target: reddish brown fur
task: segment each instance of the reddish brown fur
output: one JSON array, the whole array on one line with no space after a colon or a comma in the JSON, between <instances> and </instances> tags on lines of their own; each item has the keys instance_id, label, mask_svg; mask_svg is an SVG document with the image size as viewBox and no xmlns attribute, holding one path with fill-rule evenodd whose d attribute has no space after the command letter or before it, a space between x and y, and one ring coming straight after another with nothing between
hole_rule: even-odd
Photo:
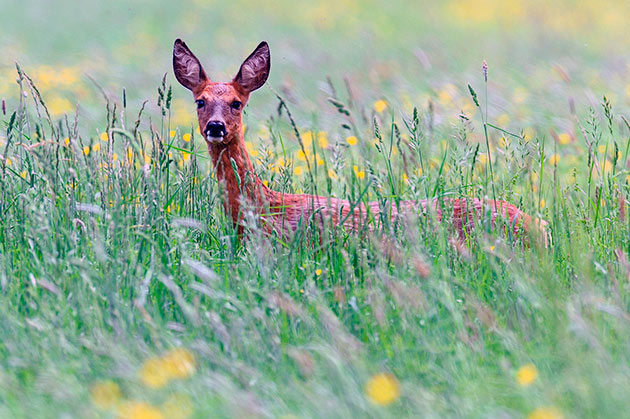
<instances>
[{"instance_id":1,"label":"reddish brown fur","mask_svg":"<svg viewBox=\"0 0 630 419\"><path fill-rule=\"evenodd\" d=\"M234 80L228 83L216 83L209 80L198 61L182 41L177 40L174 49L174 67L177 78L186 87L192 90L195 100L204 100L204 106L198 109L199 128L203 134L208 121L219 120L225 124L227 135L218 139L214 137L207 139L208 151L212 159L219 182L225 187L226 199L224 203L225 209L242 232L242 220L244 208L250 208L254 210L268 230L274 230L280 234L293 233L301 222L305 224L313 215L321 227L328 221L337 226L342 220L345 228L355 230L362 227L372 217L373 223L366 227L371 230L379 227L381 209L377 203L361 204L354 207L347 200L302 194L286 194L273 191L266 187L255 174L244 142L241 111L248 101L250 93L265 83L270 67L269 47L264 42L246 59ZM519 229L528 230L532 225L532 219L515 206L504 201L472 199L445 199L418 202L404 201L397 207L392 204L386 209L388 218L395 219L403 212L424 213L431 211L439 221L448 218L453 222L461 237L474 226L475 220L486 216L490 211L493 224L499 214L513 227L513 233L519 233ZM229 107L236 100L243 105L237 110ZM536 224L544 228L544 221L534 220Z\"/></svg>"}]
</instances>

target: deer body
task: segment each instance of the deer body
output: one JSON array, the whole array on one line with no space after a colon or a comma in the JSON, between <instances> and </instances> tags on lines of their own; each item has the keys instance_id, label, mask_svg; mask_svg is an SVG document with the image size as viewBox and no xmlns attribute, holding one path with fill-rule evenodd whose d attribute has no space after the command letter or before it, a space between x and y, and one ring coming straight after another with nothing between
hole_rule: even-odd
<instances>
[{"instance_id":1,"label":"deer body","mask_svg":"<svg viewBox=\"0 0 630 419\"><path fill-rule=\"evenodd\" d=\"M514 205L501 201L474 199L440 199L400 202L398 206L391 204L383 208L376 202L354 205L347 200L303 194L290 194L273 191L263 184L256 175L244 143L241 111L248 101L250 93L263 85L267 79L270 68L269 46L263 41L243 63L237 75L228 83L218 83L210 81L198 60L179 38L174 44L173 65L176 77L182 85L192 91L197 105L199 127L205 138L219 183L224 186L226 196L224 207L241 233L244 211L253 210L267 230L284 235L293 233L299 226L313 218L323 227L327 221L354 231L364 228L371 230L378 227L382 216L394 221L404 212L423 213L432 212L438 221L446 218L451 219L462 237L478 218L490 213L492 222L499 216L505 218L515 233L521 228L527 230L533 220Z\"/></svg>"}]
</instances>

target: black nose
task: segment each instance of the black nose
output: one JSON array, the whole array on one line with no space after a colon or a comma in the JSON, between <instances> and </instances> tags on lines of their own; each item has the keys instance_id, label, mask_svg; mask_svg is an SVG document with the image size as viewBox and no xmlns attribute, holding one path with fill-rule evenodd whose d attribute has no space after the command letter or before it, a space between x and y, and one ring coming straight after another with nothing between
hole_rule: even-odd
<instances>
[{"instance_id":1,"label":"black nose","mask_svg":"<svg viewBox=\"0 0 630 419\"><path fill-rule=\"evenodd\" d=\"M217 121L209 121L206 126L205 133L207 136L216 137L222 137L226 135L227 134L225 126L223 122Z\"/></svg>"}]
</instances>

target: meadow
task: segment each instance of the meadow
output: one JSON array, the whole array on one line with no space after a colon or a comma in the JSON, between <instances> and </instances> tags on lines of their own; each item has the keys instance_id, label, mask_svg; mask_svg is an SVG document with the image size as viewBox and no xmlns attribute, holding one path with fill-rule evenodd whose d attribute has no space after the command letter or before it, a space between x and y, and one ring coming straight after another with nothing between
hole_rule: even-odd
<instances>
[{"instance_id":1,"label":"meadow","mask_svg":"<svg viewBox=\"0 0 630 419\"><path fill-rule=\"evenodd\" d=\"M0 417L177 418L236 417L468 417L519 418L622 417L627 414L630 374L630 35L626 26L630 8L624 1L532 1L502 0L418 2L398 0L276 1L264 5L254 1L110 2L0 2L0 388ZM288 238L267 234L254 219L247 219L246 238L241 240L222 207L222 195L196 121L193 97L175 81L171 67L172 44L178 36L187 42L214 80L230 81L242 61L262 39L270 42L272 66L268 84L253 94L244 114L246 144L258 176L274 190L332 195L355 202L413 200L438 197L497 197L547 221L554 242L546 248L536 237L514 237L482 220L464 244L456 240L451 223L429 216L411 217L361 236L332 228L320 242L298 233Z\"/></svg>"}]
</instances>

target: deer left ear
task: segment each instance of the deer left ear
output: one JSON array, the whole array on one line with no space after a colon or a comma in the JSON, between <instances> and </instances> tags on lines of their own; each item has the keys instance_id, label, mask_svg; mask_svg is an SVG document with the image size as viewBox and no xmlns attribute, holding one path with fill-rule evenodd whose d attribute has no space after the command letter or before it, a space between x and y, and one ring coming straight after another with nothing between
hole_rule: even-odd
<instances>
[{"instance_id":1,"label":"deer left ear","mask_svg":"<svg viewBox=\"0 0 630 419\"><path fill-rule=\"evenodd\" d=\"M270 52L268 44L264 41L262 41L249 57L247 57L241 66L237 75L234 77L233 82L237 83L248 92L251 92L261 87L266 81L269 75L271 62L270 57Z\"/></svg>"}]
</instances>

